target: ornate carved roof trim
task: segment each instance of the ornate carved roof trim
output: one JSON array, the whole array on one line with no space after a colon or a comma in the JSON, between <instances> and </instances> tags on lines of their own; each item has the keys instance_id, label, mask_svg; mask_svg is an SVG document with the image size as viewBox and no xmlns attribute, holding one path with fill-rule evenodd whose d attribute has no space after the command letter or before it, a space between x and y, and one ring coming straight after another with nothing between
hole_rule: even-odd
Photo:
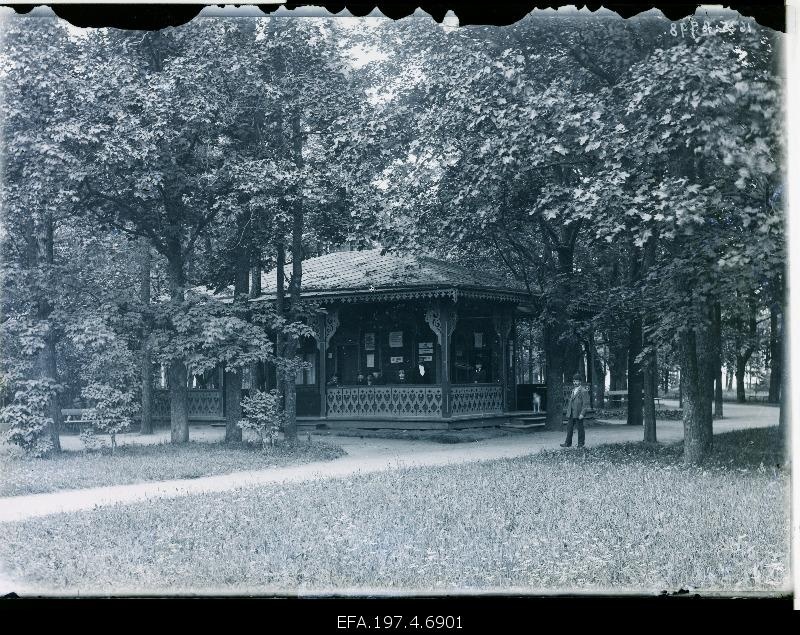
<instances>
[{"instance_id":1,"label":"ornate carved roof trim","mask_svg":"<svg viewBox=\"0 0 800 635\"><path fill-rule=\"evenodd\" d=\"M329 301L345 303L386 302L414 299L448 298L456 302L460 297L474 299L481 299L521 303L529 300L528 293L511 290L495 289L475 289L452 287L451 288L405 289L344 290L334 291L314 291L302 292L302 299L307 300ZM252 301L270 300L274 299L275 294L265 294Z\"/></svg>"}]
</instances>

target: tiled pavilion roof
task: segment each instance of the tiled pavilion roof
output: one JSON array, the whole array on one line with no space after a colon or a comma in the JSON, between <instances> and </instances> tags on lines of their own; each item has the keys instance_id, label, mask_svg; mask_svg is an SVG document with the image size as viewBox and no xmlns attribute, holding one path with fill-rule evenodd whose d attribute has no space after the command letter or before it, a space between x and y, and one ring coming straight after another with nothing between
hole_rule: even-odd
<instances>
[{"instance_id":1,"label":"tiled pavilion roof","mask_svg":"<svg viewBox=\"0 0 800 635\"><path fill-rule=\"evenodd\" d=\"M364 301L384 299L401 299L423 297L466 297L518 301L523 300L527 294L523 287L489 271L479 271L457 264L419 255L382 253L381 248L357 251L338 251L303 261L302 296L306 298L331 299L342 301ZM263 298L275 297L276 289L275 270L262 274ZM287 265L287 276L292 268Z\"/></svg>"}]
</instances>

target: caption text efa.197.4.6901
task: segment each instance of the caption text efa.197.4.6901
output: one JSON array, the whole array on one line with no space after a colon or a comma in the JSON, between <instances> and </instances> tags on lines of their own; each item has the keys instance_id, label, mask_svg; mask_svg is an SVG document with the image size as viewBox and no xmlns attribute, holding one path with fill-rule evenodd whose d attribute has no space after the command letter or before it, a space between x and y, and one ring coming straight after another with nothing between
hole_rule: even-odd
<instances>
[{"instance_id":1,"label":"caption text efa.197.4.6901","mask_svg":"<svg viewBox=\"0 0 800 635\"><path fill-rule=\"evenodd\" d=\"M461 616L436 616L432 615L426 616L420 616L386 615L380 616L338 615L337 620L337 629L384 629L389 630L393 629L428 630L455 630L462 629Z\"/></svg>"}]
</instances>

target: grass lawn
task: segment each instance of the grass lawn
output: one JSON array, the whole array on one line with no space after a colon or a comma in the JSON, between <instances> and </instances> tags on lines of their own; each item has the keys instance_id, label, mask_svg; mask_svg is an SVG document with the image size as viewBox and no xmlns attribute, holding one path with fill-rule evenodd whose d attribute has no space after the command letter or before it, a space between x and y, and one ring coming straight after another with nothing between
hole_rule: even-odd
<instances>
[{"instance_id":1,"label":"grass lawn","mask_svg":"<svg viewBox=\"0 0 800 635\"><path fill-rule=\"evenodd\" d=\"M107 448L100 452L65 452L48 459L34 459L11 455L0 456L0 496L10 496L98 486L126 484L162 480L199 477L245 470L255 470L338 458L346 453L339 447L326 442L319 442L309 445L301 440L293 451L284 445L277 445L265 454L257 444L246 443L232 444L191 442L181 446L168 443L149 445L123 445L118 447L113 457Z\"/></svg>"},{"instance_id":2,"label":"grass lawn","mask_svg":"<svg viewBox=\"0 0 800 635\"><path fill-rule=\"evenodd\" d=\"M788 587L789 537L788 501L789 475L780 466L777 428L765 428L716 436L717 457L703 468L683 468L680 445L652 448L633 443L543 453L524 458L429 468L406 469L352 477L148 502L5 524L0 558L5 574L40 591L69 593L268 592L292 593L319 590L372 589L418 591L493 590L675 591L683 588L710 591L779 591Z\"/></svg>"}]
</instances>

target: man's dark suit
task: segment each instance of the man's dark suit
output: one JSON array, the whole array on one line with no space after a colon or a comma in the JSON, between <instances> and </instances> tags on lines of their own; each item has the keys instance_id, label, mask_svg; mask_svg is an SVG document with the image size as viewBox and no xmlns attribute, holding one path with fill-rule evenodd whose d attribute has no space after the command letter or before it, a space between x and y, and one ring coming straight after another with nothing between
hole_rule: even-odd
<instances>
[{"instance_id":1,"label":"man's dark suit","mask_svg":"<svg viewBox=\"0 0 800 635\"><path fill-rule=\"evenodd\" d=\"M578 447L583 446L585 442L585 430L583 420L587 409L591 407L588 389L585 386L581 385L573 389L567 405L566 415L568 419L567 436L565 442L565 446L571 446L574 426L577 425L578 431Z\"/></svg>"}]
</instances>

